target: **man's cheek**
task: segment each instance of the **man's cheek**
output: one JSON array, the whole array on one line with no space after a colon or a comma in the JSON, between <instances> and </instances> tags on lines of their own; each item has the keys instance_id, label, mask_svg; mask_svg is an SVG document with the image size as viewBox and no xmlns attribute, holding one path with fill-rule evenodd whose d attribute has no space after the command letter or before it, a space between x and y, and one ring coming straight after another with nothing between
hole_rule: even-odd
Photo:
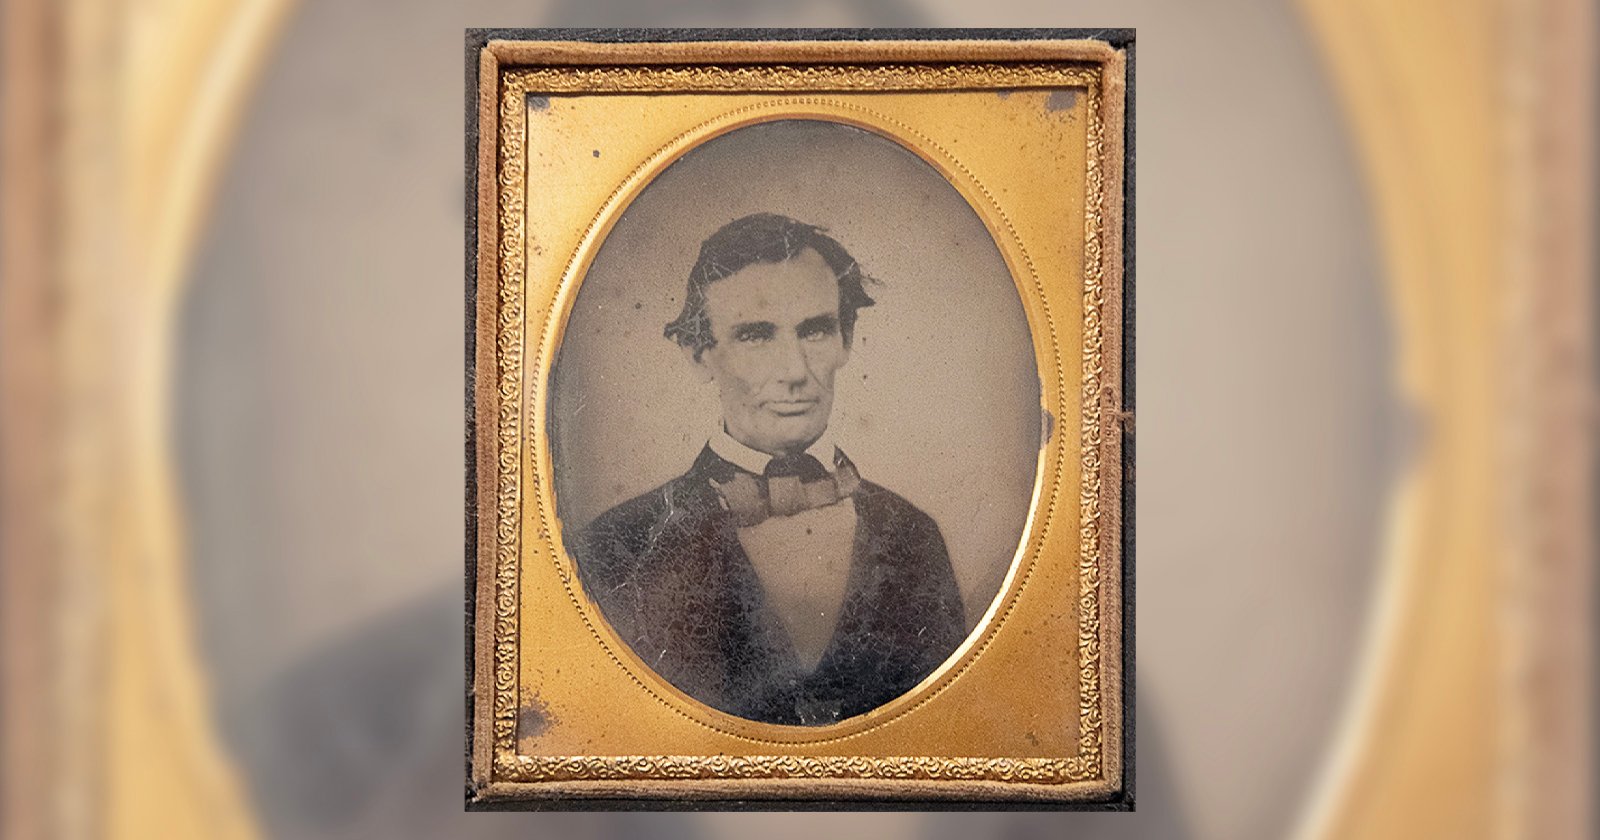
<instances>
[{"instance_id":1,"label":"man's cheek","mask_svg":"<svg viewBox=\"0 0 1600 840\"><path fill-rule=\"evenodd\" d=\"M844 365L848 358L847 354L841 351L835 354L827 363L822 374L819 378L826 387L831 390L837 373Z\"/></svg>"},{"instance_id":2,"label":"man's cheek","mask_svg":"<svg viewBox=\"0 0 1600 840\"><path fill-rule=\"evenodd\" d=\"M730 366L730 372L738 387L744 394L754 394L759 392L764 381L765 366L758 353L747 352L741 354L735 358Z\"/></svg>"}]
</instances>

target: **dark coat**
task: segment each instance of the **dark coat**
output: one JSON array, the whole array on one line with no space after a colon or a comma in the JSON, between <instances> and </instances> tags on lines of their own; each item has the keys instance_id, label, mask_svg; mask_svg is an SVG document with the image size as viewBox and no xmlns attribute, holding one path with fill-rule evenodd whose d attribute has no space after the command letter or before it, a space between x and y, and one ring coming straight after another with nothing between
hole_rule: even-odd
<instances>
[{"instance_id":1,"label":"dark coat","mask_svg":"<svg viewBox=\"0 0 1600 840\"><path fill-rule=\"evenodd\" d=\"M814 672L802 671L781 623L765 606L762 585L737 536L736 525L709 481L726 482L739 470L706 447L687 474L601 514L569 544L585 588L607 620L645 663L676 687L705 704L743 718L779 724L822 725L864 713L908 691L949 657L966 636L964 613L945 544L934 520L899 496L865 480L852 497L858 519L849 578L834 633Z\"/></svg>"}]
</instances>

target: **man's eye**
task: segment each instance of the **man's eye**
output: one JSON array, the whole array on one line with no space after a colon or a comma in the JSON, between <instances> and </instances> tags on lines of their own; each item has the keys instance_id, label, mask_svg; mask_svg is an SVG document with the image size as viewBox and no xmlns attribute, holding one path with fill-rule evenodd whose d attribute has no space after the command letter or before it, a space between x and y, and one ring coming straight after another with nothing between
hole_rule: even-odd
<instances>
[{"instance_id":1,"label":"man's eye","mask_svg":"<svg viewBox=\"0 0 1600 840\"><path fill-rule=\"evenodd\" d=\"M759 326L750 326L735 330L734 339L740 343L753 344L765 343L773 337L773 330Z\"/></svg>"},{"instance_id":2,"label":"man's eye","mask_svg":"<svg viewBox=\"0 0 1600 840\"><path fill-rule=\"evenodd\" d=\"M805 340L819 340L829 338L836 334L836 324L829 323L810 325L803 325L798 332L800 337Z\"/></svg>"}]
</instances>

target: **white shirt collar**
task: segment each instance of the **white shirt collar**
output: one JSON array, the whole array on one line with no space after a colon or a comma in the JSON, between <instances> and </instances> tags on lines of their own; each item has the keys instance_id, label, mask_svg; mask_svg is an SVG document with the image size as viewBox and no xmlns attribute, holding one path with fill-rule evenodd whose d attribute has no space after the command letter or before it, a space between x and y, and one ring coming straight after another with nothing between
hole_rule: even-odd
<instances>
[{"instance_id":1,"label":"white shirt collar","mask_svg":"<svg viewBox=\"0 0 1600 840\"><path fill-rule=\"evenodd\" d=\"M709 439L708 444L714 453L738 467L756 475L762 475L772 456L743 444L730 436L725 429L720 427ZM830 432L825 430L821 437L806 449L806 453L817 459L831 475L836 469L835 455L836 447Z\"/></svg>"}]
</instances>

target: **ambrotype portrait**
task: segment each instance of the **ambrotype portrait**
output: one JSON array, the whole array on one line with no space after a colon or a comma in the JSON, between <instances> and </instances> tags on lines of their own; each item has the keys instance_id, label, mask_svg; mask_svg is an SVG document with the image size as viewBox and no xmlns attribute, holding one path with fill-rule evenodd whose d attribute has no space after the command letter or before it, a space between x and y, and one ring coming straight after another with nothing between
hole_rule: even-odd
<instances>
[{"instance_id":1,"label":"ambrotype portrait","mask_svg":"<svg viewBox=\"0 0 1600 840\"><path fill-rule=\"evenodd\" d=\"M1027 515L1039 431L1038 395L1022 307L998 251L971 208L928 164L883 137L849 125L813 120L780 120L739 129L691 151L645 189L603 244L576 301L555 375L552 415L558 508L584 589L625 643L657 674L698 701L740 718L814 727L862 714L910 690L953 654L993 597ZM945 532L958 532L967 592L958 583ZM646 478L673 467L679 474L659 483ZM914 500L933 504L944 525Z\"/></svg>"},{"instance_id":2,"label":"ambrotype portrait","mask_svg":"<svg viewBox=\"0 0 1600 840\"><path fill-rule=\"evenodd\" d=\"M1125 788L1120 466L1122 52L1103 41L996 41L610 44L490 40L478 54L474 427L470 802L565 802L574 797L672 801L931 799L1108 803Z\"/></svg>"}]
</instances>

